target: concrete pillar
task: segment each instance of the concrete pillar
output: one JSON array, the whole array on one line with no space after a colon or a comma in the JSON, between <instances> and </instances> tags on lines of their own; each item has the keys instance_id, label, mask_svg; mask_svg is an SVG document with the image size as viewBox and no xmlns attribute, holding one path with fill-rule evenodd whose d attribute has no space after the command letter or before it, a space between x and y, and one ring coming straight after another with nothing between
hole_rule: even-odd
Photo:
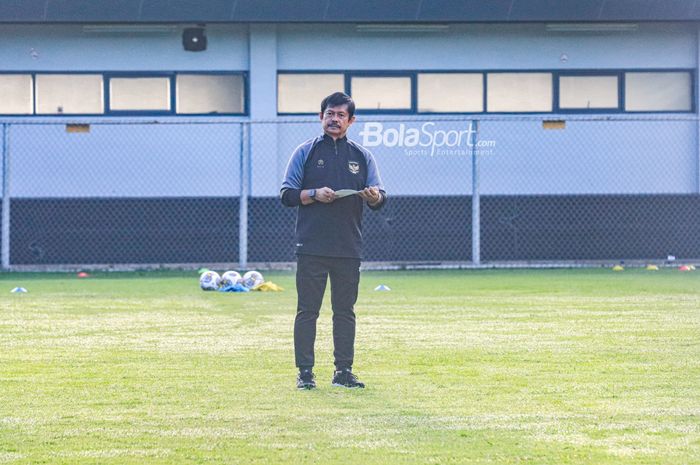
<instances>
[{"instance_id":1,"label":"concrete pillar","mask_svg":"<svg viewBox=\"0 0 700 465\"><path fill-rule=\"evenodd\" d=\"M277 127L273 122L277 117L277 41L276 26L271 24L250 24L249 41L249 90L250 116L253 123L250 128L251 178L251 190L250 195L254 197L277 195L281 182L281 176L277 171L278 157L289 157L290 154L278 154L278 146Z\"/></svg>"}]
</instances>

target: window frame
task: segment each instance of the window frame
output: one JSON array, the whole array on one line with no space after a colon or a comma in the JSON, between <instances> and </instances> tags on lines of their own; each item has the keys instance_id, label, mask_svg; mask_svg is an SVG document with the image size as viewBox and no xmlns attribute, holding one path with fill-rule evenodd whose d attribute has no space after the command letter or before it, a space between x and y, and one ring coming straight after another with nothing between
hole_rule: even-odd
<instances>
[{"instance_id":1,"label":"window frame","mask_svg":"<svg viewBox=\"0 0 700 465\"><path fill-rule=\"evenodd\" d=\"M30 76L31 82L31 92L30 113L4 113L0 112L0 117L9 117L13 118L18 117L29 117L37 115L36 112L36 78L35 73L14 71L1 72L0 75L5 76ZM47 116L45 115L38 115L41 116Z\"/></svg>"},{"instance_id":2,"label":"window frame","mask_svg":"<svg viewBox=\"0 0 700 465\"><path fill-rule=\"evenodd\" d=\"M174 87L175 83L174 74L164 73L127 73L115 72L113 73L105 73L104 77L105 97L105 114L120 116L165 115L174 114L175 96L175 91ZM166 110L113 110L111 106L111 79L115 79L162 78L167 78L169 85L169 96L168 94L169 108Z\"/></svg>"},{"instance_id":3,"label":"window frame","mask_svg":"<svg viewBox=\"0 0 700 465\"><path fill-rule=\"evenodd\" d=\"M43 118L62 117L102 116L107 116L107 111L105 89L105 84L106 80L104 74L100 72L84 71L77 72L53 71L37 71L19 74L32 74L33 90L32 114L28 115L21 115L24 117L39 117ZM65 114L57 113L37 113L37 104L38 100L37 85L37 75L100 75L102 78L102 99L103 113L69 113ZM3 114L0 116L12 116Z\"/></svg>"},{"instance_id":4,"label":"window frame","mask_svg":"<svg viewBox=\"0 0 700 465\"><path fill-rule=\"evenodd\" d=\"M425 71L415 71L415 83L416 89L415 102L416 114L421 115L432 115L436 114L453 115L461 115L486 114L487 103L486 100L487 71L479 70L448 70L444 71L440 70L429 70ZM485 109L481 112L427 112L418 110L418 74L470 74L481 75L482 83L482 108Z\"/></svg>"},{"instance_id":5,"label":"window frame","mask_svg":"<svg viewBox=\"0 0 700 465\"><path fill-rule=\"evenodd\" d=\"M343 74L345 86L344 92L351 95L351 77L409 77L411 81L411 110L356 110L356 113L371 115L513 115L592 114L692 114L697 113L697 90L698 80L696 70L689 68L660 68L638 69L629 69L573 69L569 70L555 69L455 69L446 70L438 69L423 69L407 71L395 70L388 70L384 71L315 69L311 70L293 70L279 69L276 74ZM638 111L632 112L625 111L625 73L640 73L643 72L657 73L662 72L670 73L675 72L689 73L691 78L691 110ZM424 112L418 111L418 91L417 86L418 74L481 74L483 82L483 112ZM488 111L488 73L492 74L501 73L515 74L548 73L552 75L552 110L535 112L496 112ZM616 76L618 80L618 109L561 109L559 100L560 76ZM318 113L300 113L278 112L277 116L304 116L315 115Z\"/></svg>"},{"instance_id":6,"label":"window frame","mask_svg":"<svg viewBox=\"0 0 700 465\"><path fill-rule=\"evenodd\" d=\"M276 87L275 90L275 97L276 99L275 106L278 111L279 107L279 74L292 74L296 75L305 74L311 75L316 74L333 74L342 76L344 89L341 90L346 93L348 85L347 80L347 72L338 70L302 70L284 71L278 70L275 82ZM320 115L320 103L322 102L318 101L319 111L311 113L305 112L281 112L277 111L276 115L283 116L297 116Z\"/></svg>"},{"instance_id":7,"label":"window frame","mask_svg":"<svg viewBox=\"0 0 700 465\"><path fill-rule=\"evenodd\" d=\"M191 71L187 70L169 71L141 71L137 72L119 71L65 71L61 70L41 71L20 71L10 70L0 72L0 75L30 75L32 80L32 112L28 114L14 114L0 113L0 118L67 118L87 117L160 116L191 117L216 117L249 116L249 73L245 71ZM210 75L234 75L241 76L243 81L243 112L237 113L177 113L176 102L176 78L179 74L212 76ZM37 114L37 75L100 75L102 79L103 101L103 113ZM115 78L160 78L165 77L169 79L170 93L169 100L170 110L165 111L143 110L111 110L110 105L109 83L110 79Z\"/></svg>"},{"instance_id":8,"label":"window frame","mask_svg":"<svg viewBox=\"0 0 700 465\"><path fill-rule=\"evenodd\" d=\"M356 77L361 78L409 78L410 94L410 107L406 109L375 110L361 109L356 109L356 112L360 112L363 114L381 114L396 115L415 114L417 109L417 72L385 71L354 71L345 73L345 87L347 95L352 95L352 78Z\"/></svg>"},{"instance_id":9,"label":"window frame","mask_svg":"<svg viewBox=\"0 0 700 465\"><path fill-rule=\"evenodd\" d=\"M581 69L577 70L525 69L512 70L496 69L492 70L476 69L444 70L436 69L403 71L399 70L376 71L360 70L277 70L277 74L341 74L343 78L346 93L350 93L352 77L408 77L411 81L411 109L402 110L359 110L362 114L375 115L490 115L509 114L524 115L541 114L545 115L558 114L696 114L698 109L697 98L698 72L691 68L653 68L631 69ZM234 116L249 116L250 108L250 88L249 71L192 71L188 70L168 71L111 72L99 71L67 71L61 70L39 71L8 70L0 73L4 75L30 75L32 80L32 101L30 114L0 114L2 118L25 118L137 116L219 117ZM66 114L37 114L37 75L55 75L102 75L104 113ZM177 113L176 102L177 97L176 78L178 74L199 75L240 75L243 81L243 113ZM552 112L489 112L487 99L488 85L488 73L552 73ZM483 81L483 100L484 112L418 112L417 80L418 74L481 74ZM688 73L690 77L690 110L625 111L625 73L646 73ZM110 109L109 80L114 77L167 77L170 81L170 111L139 110L120 111ZM618 76L618 109L562 109L559 102L560 88L560 80L561 76ZM278 113L279 116L308 116L316 113Z\"/></svg>"},{"instance_id":10,"label":"window frame","mask_svg":"<svg viewBox=\"0 0 700 465\"><path fill-rule=\"evenodd\" d=\"M280 70L277 70L277 76L284 74L334 74L343 76L344 88L339 90L351 96L351 85L352 77L410 77L410 91L411 107L407 110L403 109L385 110L372 110L356 109L356 113L381 115L385 114L394 115L406 115L417 114L416 108L417 102L417 71L382 71L360 70L356 71L336 70ZM277 116L300 116L319 115L321 111L312 113L304 112L277 112ZM279 100L279 86L274 90ZM277 78L276 82L279 82Z\"/></svg>"},{"instance_id":11,"label":"window frame","mask_svg":"<svg viewBox=\"0 0 700 465\"><path fill-rule=\"evenodd\" d=\"M519 70L500 70L487 70L483 72L484 80L484 112L481 114L504 115L540 115L538 114L549 115L555 113L557 95L555 95L556 85L557 80L555 71L538 69ZM550 111L497 111L499 112L489 111L488 104L488 74L551 74L551 91L552 99Z\"/></svg>"},{"instance_id":12,"label":"window frame","mask_svg":"<svg viewBox=\"0 0 700 465\"><path fill-rule=\"evenodd\" d=\"M561 71L556 73L554 91L554 104L555 102L554 112L565 114L606 114L625 113L624 108L625 97L624 90L624 72L611 70L573 70L571 71ZM617 77L617 108L596 108L592 109L582 108L570 108L562 109L560 105L560 81L561 77Z\"/></svg>"},{"instance_id":13,"label":"window frame","mask_svg":"<svg viewBox=\"0 0 700 465\"><path fill-rule=\"evenodd\" d=\"M172 73L171 89L173 89L172 96L173 100L172 107L172 114L176 116L185 117L192 117L205 116L209 117L230 116L248 116L250 111L249 102L250 91L249 75L248 71L203 71L199 70L195 71L180 70ZM180 74L190 75L219 76L227 76L232 75L241 76L243 83L243 111L238 113L177 113L176 102L177 94L176 96L177 76Z\"/></svg>"},{"instance_id":14,"label":"window frame","mask_svg":"<svg viewBox=\"0 0 700 465\"><path fill-rule=\"evenodd\" d=\"M630 69L620 70L621 77L624 93L626 88L625 77L625 73L634 73L638 74L647 73L688 73L690 78L690 110L662 110L628 111L624 110L626 102L626 94L621 109L623 113L633 115L639 115L660 113L667 114L689 114L697 112L697 88L698 84L696 72L692 69L678 68L651 68L647 69Z\"/></svg>"}]
</instances>

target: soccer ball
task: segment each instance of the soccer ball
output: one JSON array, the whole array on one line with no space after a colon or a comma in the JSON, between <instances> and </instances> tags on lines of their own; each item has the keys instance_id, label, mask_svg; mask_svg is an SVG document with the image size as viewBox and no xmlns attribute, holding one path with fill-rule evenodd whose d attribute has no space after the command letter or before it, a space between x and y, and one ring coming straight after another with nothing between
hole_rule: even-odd
<instances>
[{"instance_id":1,"label":"soccer ball","mask_svg":"<svg viewBox=\"0 0 700 465\"><path fill-rule=\"evenodd\" d=\"M248 288L252 288L264 282L264 277L260 272L256 271L249 271L244 274L242 280L242 284Z\"/></svg>"},{"instance_id":2,"label":"soccer ball","mask_svg":"<svg viewBox=\"0 0 700 465\"><path fill-rule=\"evenodd\" d=\"M217 290L219 286L221 279L217 272L211 271L207 271L202 273L199 280L200 286L202 290L208 291L213 290Z\"/></svg>"},{"instance_id":3,"label":"soccer ball","mask_svg":"<svg viewBox=\"0 0 700 465\"><path fill-rule=\"evenodd\" d=\"M221 276L220 287L226 287L231 286L241 282L242 279L239 273L235 271L227 271Z\"/></svg>"}]
</instances>

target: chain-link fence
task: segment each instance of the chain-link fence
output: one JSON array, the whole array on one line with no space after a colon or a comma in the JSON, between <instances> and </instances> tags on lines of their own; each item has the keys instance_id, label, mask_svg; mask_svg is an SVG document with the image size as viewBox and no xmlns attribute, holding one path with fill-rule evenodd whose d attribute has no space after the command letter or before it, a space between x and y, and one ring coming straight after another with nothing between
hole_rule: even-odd
<instances>
[{"instance_id":1,"label":"chain-link fence","mask_svg":"<svg viewBox=\"0 0 700 465\"><path fill-rule=\"evenodd\" d=\"M2 190L9 199L2 204L9 209L9 224L2 229L9 238L9 255L4 248L4 265L84 265L196 263L238 261L238 232L240 187L241 124L169 124L94 123L90 124L5 124L5 184Z\"/></svg>"},{"instance_id":2,"label":"chain-link fence","mask_svg":"<svg viewBox=\"0 0 700 465\"><path fill-rule=\"evenodd\" d=\"M384 209L364 212L365 261L409 264L484 264L637 260L700 259L700 124L695 117L569 117L560 120L538 117L359 117L348 136L373 151L390 198ZM2 194L0 258L4 269L131 266L194 266L218 264L260 264L293 261L295 210L281 205L277 193L290 155L297 145L322 133L319 120L294 118L263 122L182 120L153 122L99 120L77 123L20 121L2 123Z\"/></svg>"},{"instance_id":3,"label":"chain-link fence","mask_svg":"<svg viewBox=\"0 0 700 465\"><path fill-rule=\"evenodd\" d=\"M672 256L688 259L700 259L700 187L698 175L698 121L694 119L571 119L557 122L528 119L522 120L486 120L481 124L480 139L497 141L493 153L480 159L481 229L481 257L486 261L581 260L662 260Z\"/></svg>"}]
</instances>

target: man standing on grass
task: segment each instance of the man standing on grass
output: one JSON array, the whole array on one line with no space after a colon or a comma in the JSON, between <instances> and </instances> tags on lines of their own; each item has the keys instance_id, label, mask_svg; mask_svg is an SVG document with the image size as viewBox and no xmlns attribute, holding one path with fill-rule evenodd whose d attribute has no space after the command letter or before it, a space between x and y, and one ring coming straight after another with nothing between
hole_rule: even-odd
<instances>
[{"instance_id":1,"label":"man standing on grass","mask_svg":"<svg viewBox=\"0 0 700 465\"><path fill-rule=\"evenodd\" d=\"M354 357L355 321L354 305L357 299L360 275L359 271L362 243L361 225L364 201L371 210L377 210L385 204L386 196L375 160L369 150L346 138L346 132L354 121L355 104L349 96L340 91L322 99L320 116L324 134L305 142L294 151L289 161L281 189L281 200L285 206L298 207L296 227L296 243L297 265L296 281L298 304L294 327L295 362L299 370L296 386L300 389L312 389L316 387L313 371L316 325L328 278L330 276L333 319L334 360L336 370L332 379L332 385L350 388L364 388L364 384L351 372Z\"/></svg>"}]
</instances>

